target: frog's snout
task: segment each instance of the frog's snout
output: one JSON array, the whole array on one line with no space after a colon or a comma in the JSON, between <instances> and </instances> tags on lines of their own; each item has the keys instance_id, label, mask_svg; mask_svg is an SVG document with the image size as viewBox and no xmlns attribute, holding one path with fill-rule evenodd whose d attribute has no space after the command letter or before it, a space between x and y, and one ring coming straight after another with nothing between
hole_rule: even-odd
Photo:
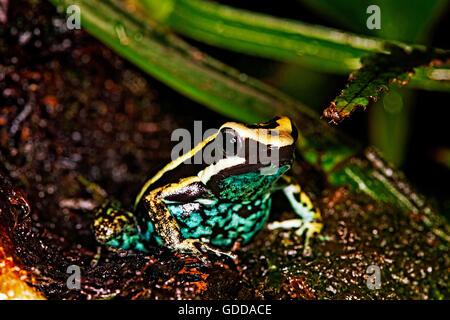
<instances>
[{"instance_id":1,"label":"frog's snout","mask_svg":"<svg viewBox=\"0 0 450 320\"><path fill-rule=\"evenodd\" d=\"M279 131L281 135L291 136L294 145L298 137L298 131L295 125L291 119L285 116L280 116L282 117L276 117L269 122L274 122L278 125L275 128L275 130Z\"/></svg>"}]
</instances>

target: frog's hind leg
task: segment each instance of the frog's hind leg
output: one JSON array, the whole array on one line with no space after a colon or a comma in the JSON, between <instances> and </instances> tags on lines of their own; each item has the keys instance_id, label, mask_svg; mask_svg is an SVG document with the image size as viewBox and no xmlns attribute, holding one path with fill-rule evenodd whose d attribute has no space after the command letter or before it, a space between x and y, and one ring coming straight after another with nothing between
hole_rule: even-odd
<instances>
[{"instance_id":1,"label":"frog's hind leg","mask_svg":"<svg viewBox=\"0 0 450 320\"><path fill-rule=\"evenodd\" d=\"M174 217L163 201L163 199L177 193L178 195L184 192L193 192L190 188L191 184L195 182L196 177L182 179L179 183L167 185L156 189L152 191L143 198L144 207L148 212L153 224L160 243L170 249L195 255L205 264L209 264L209 260L204 253L208 251L220 255L224 255L236 261L236 257L234 254L217 249L212 247L198 239L192 239L184 238L181 232L178 224Z\"/></svg>"},{"instance_id":2,"label":"frog's hind leg","mask_svg":"<svg viewBox=\"0 0 450 320\"><path fill-rule=\"evenodd\" d=\"M302 218L300 219L292 219L279 222L269 223L268 228L272 230L280 228L285 229L291 229L296 228L296 234L300 236L305 235L305 254L309 253L311 249L310 246L310 240L314 234L319 234L323 227L321 214L319 209L313 205L308 195L304 192L299 184L294 182L293 178L287 177L282 177L288 184L282 188L283 191L295 212Z\"/></svg>"},{"instance_id":3,"label":"frog's hind leg","mask_svg":"<svg viewBox=\"0 0 450 320\"><path fill-rule=\"evenodd\" d=\"M107 246L114 251L118 249L127 250L136 250L145 252L147 251L142 236L142 234L135 217L132 213L122 209L119 202L114 200L106 200L103 204L96 212L94 221L92 226L93 228L94 234L98 242Z\"/></svg>"}]
</instances>

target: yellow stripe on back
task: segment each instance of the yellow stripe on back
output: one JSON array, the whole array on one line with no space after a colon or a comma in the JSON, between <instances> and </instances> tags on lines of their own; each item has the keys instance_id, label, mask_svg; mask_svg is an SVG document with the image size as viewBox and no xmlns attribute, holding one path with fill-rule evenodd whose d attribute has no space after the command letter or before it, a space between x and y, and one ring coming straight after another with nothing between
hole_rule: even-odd
<instances>
[{"instance_id":1,"label":"yellow stripe on back","mask_svg":"<svg viewBox=\"0 0 450 320\"><path fill-rule=\"evenodd\" d=\"M135 210L138 205L144 194L150 186L163 176L162 175L168 171L173 170L186 160L192 157L209 142L216 138L218 133L215 133L204 140L197 145L187 153L170 162L163 168L159 171L150 179L145 183L140 192L136 198L134 206Z\"/></svg>"}]
</instances>

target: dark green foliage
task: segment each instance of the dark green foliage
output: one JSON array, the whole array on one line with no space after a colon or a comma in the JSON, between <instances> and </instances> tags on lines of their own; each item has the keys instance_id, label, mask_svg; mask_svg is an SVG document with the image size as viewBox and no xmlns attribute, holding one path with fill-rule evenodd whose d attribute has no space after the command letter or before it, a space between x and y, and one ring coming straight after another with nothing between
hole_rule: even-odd
<instances>
[{"instance_id":1,"label":"dark green foliage","mask_svg":"<svg viewBox=\"0 0 450 320\"><path fill-rule=\"evenodd\" d=\"M361 59L362 67L350 75L349 82L346 87L341 93L323 112L324 116L333 123L338 123L346 118L359 107L366 108L370 101L376 101L380 96L382 91L388 91L391 84L396 83L400 85L406 85L414 72L413 68L444 64L450 57L450 52L432 51L414 48L409 52L405 49L394 45L390 45L390 53L379 53L367 55Z\"/></svg>"}]
</instances>

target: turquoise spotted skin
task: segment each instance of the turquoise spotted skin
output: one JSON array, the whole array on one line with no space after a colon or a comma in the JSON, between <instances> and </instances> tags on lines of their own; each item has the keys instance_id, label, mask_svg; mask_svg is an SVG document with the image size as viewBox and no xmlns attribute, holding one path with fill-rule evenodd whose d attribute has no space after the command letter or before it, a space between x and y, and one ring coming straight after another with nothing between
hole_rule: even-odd
<instances>
[{"instance_id":1,"label":"turquoise spotted skin","mask_svg":"<svg viewBox=\"0 0 450 320\"><path fill-rule=\"evenodd\" d=\"M243 203L247 201L255 201L260 200L264 197L270 196L271 191L273 185L286 170L290 167L284 166L272 174L268 175L263 175L258 171L229 177L223 180L219 185L220 194L219 198L227 201Z\"/></svg>"},{"instance_id":2,"label":"turquoise spotted skin","mask_svg":"<svg viewBox=\"0 0 450 320\"><path fill-rule=\"evenodd\" d=\"M148 244L153 237L159 244L160 242L159 238L154 233L154 228L152 222L148 221L145 232L141 233L135 229L127 230L123 230L119 235L105 243L112 248L119 248L125 250L136 250L144 252L147 252L147 248Z\"/></svg>"},{"instance_id":3,"label":"turquoise spotted skin","mask_svg":"<svg viewBox=\"0 0 450 320\"><path fill-rule=\"evenodd\" d=\"M166 205L172 215L176 220L184 237L194 239L204 239L216 246L227 248L233 245L236 240L240 240L244 245L266 224L271 208L271 187L289 167L285 166L270 175L263 175L258 171L228 177L219 183L219 198L199 199L193 202L183 203L174 203L166 200Z\"/></svg>"},{"instance_id":4,"label":"turquoise spotted skin","mask_svg":"<svg viewBox=\"0 0 450 320\"><path fill-rule=\"evenodd\" d=\"M205 238L214 245L221 247L230 247L237 239L241 240L245 245L265 224L269 215L271 203L271 198L267 196L253 202L249 201L245 203L235 203L231 202L223 203L217 203L210 206L206 206L200 203L191 203L187 205L180 204L167 206L176 219L185 238L196 238L200 239Z\"/></svg>"},{"instance_id":5,"label":"turquoise spotted skin","mask_svg":"<svg viewBox=\"0 0 450 320\"><path fill-rule=\"evenodd\" d=\"M245 244L266 224L271 208L271 194L273 185L290 167L285 165L269 175L264 175L259 172L251 172L226 178L222 180L218 186L218 197L200 198L190 202L163 201L177 222L183 236L188 239L201 239L218 247L229 248L238 240ZM104 212L99 211L96 223L102 227L95 228L97 239L107 238L99 231L106 230L117 230L117 236L111 237L105 242L108 246L125 250L136 250L146 252L148 247L153 242L163 246L163 241L156 232L149 216L142 212L134 214L118 209L120 205L116 200L114 205ZM132 222L133 217L138 221Z\"/></svg>"},{"instance_id":6,"label":"turquoise spotted skin","mask_svg":"<svg viewBox=\"0 0 450 320\"><path fill-rule=\"evenodd\" d=\"M290 167L284 166L269 175L264 175L259 171L231 176L222 180L218 187L219 197L214 199L201 199L191 203L167 204L168 209L178 222L181 232L185 238L206 239L213 245L226 248L232 246L236 240L240 240L244 245L266 224L271 208L271 190L273 185Z\"/></svg>"}]
</instances>

